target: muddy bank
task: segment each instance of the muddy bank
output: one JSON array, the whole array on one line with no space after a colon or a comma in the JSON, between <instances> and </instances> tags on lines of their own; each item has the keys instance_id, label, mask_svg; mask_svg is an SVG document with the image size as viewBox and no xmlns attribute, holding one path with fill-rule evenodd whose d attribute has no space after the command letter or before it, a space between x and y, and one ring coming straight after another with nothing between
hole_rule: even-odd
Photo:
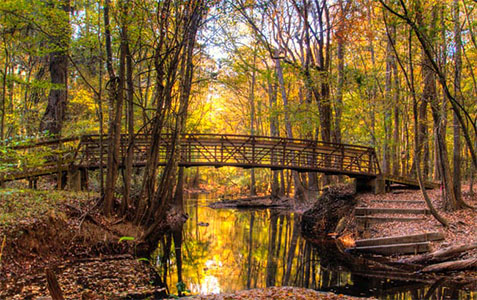
<instances>
[{"instance_id":1,"label":"muddy bank","mask_svg":"<svg viewBox=\"0 0 477 300\"><path fill-rule=\"evenodd\" d=\"M214 202L208 205L210 208L219 209L231 208L250 209L255 209L278 208L289 209L293 208L294 199L286 197L274 198L268 194L263 196L255 196L243 197L235 199L224 199L220 201Z\"/></svg>"},{"instance_id":2,"label":"muddy bank","mask_svg":"<svg viewBox=\"0 0 477 300\"><path fill-rule=\"evenodd\" d=\"M308 210L303 213L301 226L302 234L307 238L311 240L320 240L327 236L338 236L343 234L352 230L354 220L352 217L353 210L357 202L354 193L353 187L349 186L340 186L336 187L330 187L324 190L322 195L318 199L311 209Z\"/></svg>"}]
</instances>

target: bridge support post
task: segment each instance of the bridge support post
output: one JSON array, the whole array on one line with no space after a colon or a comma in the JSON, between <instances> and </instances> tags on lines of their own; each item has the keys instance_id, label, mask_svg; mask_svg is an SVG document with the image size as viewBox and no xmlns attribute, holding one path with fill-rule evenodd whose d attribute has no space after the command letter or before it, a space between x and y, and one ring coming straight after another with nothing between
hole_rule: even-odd
<instances>
[{"instance_id":1,"label":"bridge support post","mask_svg":"<svg viewBox=\"0 0 477 300\"><path fill-rule=\"evenodd\" d=\"M373 192L376 194L384 194L385 192L385 181L383 177L381 176L377 176L379 177L373 178L359 177L355 179L355 189L356 193Z\"/></svg>"},{"instance_id":2,"label":"bridge support post","mask_svg":"<svg viewBox=\"0 0 477 300\"><path fill-rule=\"evenodd\" d=\"M87 187L87 171L84 169L79 169L75 168L67 171L67 185L69 190L74 191L78 191L85 190Z\"/></svg>"}]
</instances>

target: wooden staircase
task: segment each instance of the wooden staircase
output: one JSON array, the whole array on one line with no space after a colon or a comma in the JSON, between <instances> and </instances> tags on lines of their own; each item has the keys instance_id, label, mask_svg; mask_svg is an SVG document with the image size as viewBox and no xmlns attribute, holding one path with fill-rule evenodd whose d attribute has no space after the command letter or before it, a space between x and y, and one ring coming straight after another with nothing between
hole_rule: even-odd
<instances>
[{"instance_id":1,"label":"wooden staircase","mask_svg":"<svg viewBox=\"0 0 477 300\"><path fill-rule=\"evenodd\" d=\"M426 233L410 235L396 236L368 239L364 239L355 241L355 246L354 251L377 254L386 255L409 254L416 254L430 251L430 241L434 241L443 240L444 238L443 234L439 232L429 232L431 233Z\"/></svg>"},{"instance_id":2,"label":"wooden staircase","mask_svg":"<svg viewBox=\"0 0 477 300\"><path fill-rule=\"evenodd\" d=\"M390 199L386 200L371 200L372 207L355 207L355 216L358 227L361 231L368 230L373 224L392 222L415 222L417 227L420 222L426 220L425 216L430 214L430 210L426 208L424 200L407 200ZM410 235L399 235L357 240L355 242L355 247L351 250L355 252L383 255L391 255L414 254L429 252L432 241L444 240L444 235L439 232L424 232Z\"/></svg>"}]
</instances>

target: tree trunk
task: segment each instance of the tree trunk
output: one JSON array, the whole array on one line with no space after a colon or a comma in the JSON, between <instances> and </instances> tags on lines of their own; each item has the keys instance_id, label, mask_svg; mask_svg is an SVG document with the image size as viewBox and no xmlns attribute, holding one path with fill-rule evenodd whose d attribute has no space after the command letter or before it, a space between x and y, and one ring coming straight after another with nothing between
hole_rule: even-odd
<instances>
[{"instance_id":1,"label":"tree trunk","mask_svg":"<svg viewBox=\"0 0 477 300\"><path fill-rule=\"evenodd\" d=\"M293 138L291 123L289 118L288 95L287 97L285 86L281 64L279 59L274 59L275 63L277 76L282 98L283 103L284 107L285 121L285 125L287 137L291 139ZM306 203L308 201L306 193L302 183L301 182L298 172L292 171L294 181L295 189L295 197L298 201Z\"/></svg>"},{"instance_id":2,"label":"tree trunk","mask_svg":"<svg viewBox=\"0 0 477 300\"><path fill-rule=\"evenodd\" d=\"M123 201L121 210L123 215L125 214L130 204L131 190L131 180L133 169L134 143L134 93L132 57L129 47L128 30L128 25L126 19L128 11L129 1L126 1L123 5L124 22L123 29L124 48L126 55L126 70L127 92L127 109L126 113L127 119L128 141L128 145L125 164L124 189Z\"/></svg>"},{"instance_id":3,"label":"tree trunk","mask_svg":"<svg viewBox=\"0 0 477 300\"><path fill-rule=\"evenodd\" d=\"M64 20L62 15L58 18L65 21L60 24L51 29L53 32L50 36L50 47L58 50L53 51L50 55L49 69L50 73L52 87L49 94L47 107L43 116L40 122L40 131L46 131L55 136L60 136L65 117L67 104L67 92L68 58L69 36L65 37L65 33L69 35L71 30L69 22L70 4L69 0L62 0L58 6L64 11L65 15Z\"/></svg>"},{"instance_id":4,"label":"tree trunk","mask_svg":"<svg viewBox=\"0 0 477 300\"><path fill-rule=\"evenodd\" d=\"M255 51L257 49L254 49L253 57L252 70L252 76L250 86L250 94L249 98L250 104L250 130L251 136L255 136L255 125L254 127L255 119L255 95L256 75L256 71L255 67L256 63L256 57L257 55ZM253 167L250 172L250 196L255 196L256 194L255 170Z\"/></svg>"},{"instance_id":5,"label":"tree trunk","mask_svg":"<svg viewBox=\"0 0 477 300\"><path fill-rule=\"evenodd\" d=\"M391 135L391 103L392 95L391 97L392 85L392 77L394 58L392 52L392 46L394 43L395 37L395 30L393 26L390 26L387 40L386 55L386 64L385 87L385 98L383 110L384 110L384 135L382 167L382 172L386 174L391 173L391 157L390 153Z\"/></svg>"},{"instance_id":6,"label":"tree trunk","mask_svg":"<svg viewBox=\"0 0 477 300\"><path fill-rule=\"evenodd\" d=\"M114 190L117 178L119 165L120 161L119 156L119 152L121 133L121 121L124 89L125 67L126 54L124 46L125 40L121 36L120 64L119 77L116 78L112 64L111 32L109 16L110 0L106 0L104 4L104 17L107 58L107 65L109 76L109 80L107 84L109 99L109 110L108 153L106 183L103 210L106 216L113 214L114 204Z\"/></svg>"},{"instance_id":7,"label":"tree trunk","mask_svg":"<svg viewBox=\"0 0 477 300\"><path fill-rule=\"evenodd\" d=\"M334 142L338 143L342 143L341 124L341 119L343 107L343 100L344 78L344 61L345 43L341 37L338 41L337 57L338 63L338 81L336 94L335 117L334 138Z\"/></svg>"},{"instance_id":8,"label":"tree trunk","mask_svg":"<svg viewBox=\"0 0 477 300\"><path fill-rule=\"evenodd\" d=\"M269 78L268 83L269 109L270 115L270 135L273 137L279 137L278 126L278 118L274 112L275 109L277 109L277 86L275 80L273 83ZM272 199L278 199L279 196L283 195L284 191L281 187L279 181L279 177L280 171L272 170L272 174L271 193ZM275 160L270 163L275 163Z\"/></svg>"},{"instance_id":9,"label":"tree trunk","mask_svg":"<svg viewBox=\"0 0 477 300\"><path fill-rule=\"evenodd\" d=\"M2 99L1 110L0 131L0 140L3 141L5 137L5 116L6 112L7 90L7 78L9 62L9 53L8 48L6 44L5 36L4 37L5 49L4 47L5 54L5 63L3 72L2 89Z\"/></svg>"},{"instance_id":10,"label":"tree trunk","mask_svg":"<svg viewBox=\"0 0 477 300\"><path fill-rule=\"evenodd\" d=\"M454 112L453 117L453 137L454 141L453 162L453 187L456 203L450 203L449 209L457 209L462 207L461 178L461 144L460 137L461 139L460 126L458 117ZM454 22L454 34L455 52L454 54L455 62L454 93L456 101L462 104L460 87L461 85L462 61L462 51L461 32L459 18L459 0L454 0L453 4Z\"/></svg>"}]
</instances>

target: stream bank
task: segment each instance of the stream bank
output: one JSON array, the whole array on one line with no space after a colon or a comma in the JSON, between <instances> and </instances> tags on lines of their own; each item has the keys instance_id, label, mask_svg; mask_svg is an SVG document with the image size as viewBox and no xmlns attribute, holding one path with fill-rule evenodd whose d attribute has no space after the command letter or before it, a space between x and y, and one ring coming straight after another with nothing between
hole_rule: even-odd
<instances>
[{"instance_id":1,"label":"stream bank","mask_svg":"<svg viewBox=\"0 0 477 300\"><path fill-rule=\"evenodd\" d=\"M135 226L123 223L118 220L104 218L97 208L98 198L92 193L85 193L61 191L42 191L18 189L3 189L0 193L0 236L2 240L0 255L0 299L35 299L48 296L45 272L48 268L55 274L66 299L95 299L107 297L107 299L128 299L132 297L139 299L153 295L165 295L163 286L154 268L148 263L138 261L134 255L134 248L131 241L118 242L122 236L134 237L140 235Z\"/></svg>"}]
</instances>

